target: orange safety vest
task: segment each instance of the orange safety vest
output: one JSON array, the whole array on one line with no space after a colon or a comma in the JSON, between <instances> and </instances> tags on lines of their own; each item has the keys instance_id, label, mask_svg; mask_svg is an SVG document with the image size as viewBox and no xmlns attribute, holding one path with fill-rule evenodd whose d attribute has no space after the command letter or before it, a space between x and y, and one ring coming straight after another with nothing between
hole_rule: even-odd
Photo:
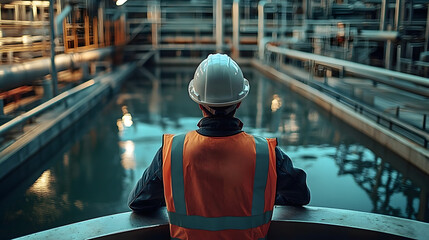
<instances>
[{"instance_id":1,"label":"orange safety vest","mask_svg":"<svg viewBox=\"0 0 429 240\"><path fill-rule=\"evenodd\" d=\"M276 139L267 139L253 136L243 132L232 136L222 137L209 137L198 134L195 130L185 134L177 135L165 134L163 141L163 175L164 193L170 224L171 239L264 239L267 234L271 220L275 200L276 186L276 165L275 148L277 144Z\"/></svg>"}]
</instances>

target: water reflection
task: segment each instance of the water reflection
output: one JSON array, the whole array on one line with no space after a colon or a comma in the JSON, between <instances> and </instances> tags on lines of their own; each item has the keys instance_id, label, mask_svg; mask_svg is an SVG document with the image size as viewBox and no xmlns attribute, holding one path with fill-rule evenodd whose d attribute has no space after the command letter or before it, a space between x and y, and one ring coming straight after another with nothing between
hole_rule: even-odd
<instances>
[{"instance_id":1,"label":"water reflection","mask_svg":"<svg viewBox=\"0 0 429 240\"><path fill-rule=\"evenodd\" d=\"M276 94L274 94L273 97L273 99L271 103L271 108L272 112L276 112L280 107L281 109L282 103L282 101L280 97Z\"/></svg>"},{"instance_id":2,"label":"water reflection","mask_svg":"<svg viewBox=\"0 0 429 240\"><path fill-rule=\"evenodd\" d=\"M357 184L367 193L371 200L373 207L372 212L423 220L425 208L424 199L420 199L421 195L421 189L413 184L411 180L406 178L402 173L396 170L387 162L380 157L365 149L365 147L357 145L347 145L343 144L338 147L335 159L339 167L339 175L349 174L353 176ZM427 189L427 185L422 187ZM420 200L423 204L419 205ZM401 204L397 203L404 202Z\"/></svg>"},{"instance_id":3,"label":"water reflection","mask_svg":"<svg viewBox=\"0 0 429 240\"><path fill-rule=\"evenodd\" d=\"M129 127L132 126L133 123L131 114L130 113L126 113L122 118L122 122L125 127Z\"/></svg>"},{"instance_id":4,"label":"water reflection","mask_svg":"<svg viewBox=\"0 0 429 240\"><path fill-rule=\"evenodd\" d=\"M119 146L125 151L121 154L121 165L122 165L124 169L128 170L130 169L134 169L136 165L135 158L134 149L135 151L135 146L133 141L127 140L128 141L123 141L119 142Z\"/></svg>"},{"instance_id":5,"label":"water reflection","mask_svg":"<svg viewBox=\"0 0 429 240\"><path fill-rule=\"evenodd\" d=\"M117 130L115 123L118 116L114 114L108 113L113 105L109 104L105 112L93 111L52 142L13 175L26 177L21 181L18 177L16 182L2 182L0 187L10 186L8 194L0 197L0 239L7 239L74 222L127 210L122 193L129 189L123 190L124 169L121 164Z\"/></svg>"},{"instance_id":6,"label":"water reflection","mask_svg":"<svg viewBox=\"0 0 429 240\"><path fill-rule=\"evenodd\" d=\"M53 177L50 170L46 170L35 182L28 190L30 193L38 195L42 197L54 194L52 191L51 183L56 181L54 175Z\"/></svg>"}]
</instances>

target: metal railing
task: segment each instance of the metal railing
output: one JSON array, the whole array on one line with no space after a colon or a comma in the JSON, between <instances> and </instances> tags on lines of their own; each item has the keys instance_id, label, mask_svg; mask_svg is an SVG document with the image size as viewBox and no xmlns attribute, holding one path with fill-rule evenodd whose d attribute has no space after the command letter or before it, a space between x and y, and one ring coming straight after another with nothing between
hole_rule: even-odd
<instances>
[{"instance_id":1,"label":"metal railing","mask_svg":"<svg viewBox=\"0 0 429 240\"><path fill-rule=\"evenodd\" d=\"M377 80L376 77L384 76L408 82L427 87L429 87L429 79L422 77L404 73L381 68L366 65L343 60L319 55L310 53L293 50L292 49L282 48L270 45L267 45L266 49L270 52L281 54L292 58L301 60L306 61L312 61L317 64L323 65L329 67L345 72L353 73L353 74L372 79Z\"/></svg>"},{"instance_id":2,"label":"metal railing","mask_svg":"<svg viewBox=\"0 0 429 240\"><path fill-rule=\"evenodd\" d=\"M0 126L0 136L2 137L11 130L16 127L24 124L31 119L40 115L50 109L62 103L66 103L66 100L71 97L82 91L91 87L99 83L92 79L83 83L72 89L62 93L57 96L38 106L29 111L22 114L18 116L4 124Z\"/></svg>"},{"instance_id":3,"label":"metal railing","mask_svg":"<svg viewBox=\"0 0 429 240\"><path fill-rule=\"evenodd\" d=\"M420 129L410 124L402 122L401 120L387 114L382 113L367 105L357 101L338 92L324 83L318 82L312 80L312 69L310 69L310 79L304 79L294 76L294 78L312 87L313 87L350 107L360 114L370 117L378 124L391 130L422 146L427 149L429 141L429 133L425 131L427 115L423 113L423 127ZM309 53L272 46L267 46L266 51L296 59L309 62L312 67L315 63L326 66L346 72L351 72L356 73L359 75L366 76L372 73L381 76L384 74L404 81L408 81L420 85L429 86L429 80L421 77L392 71L350 62ZM396 114L398 117L398 108ZM280 58L274 58L278 60Z\"/></svg>"},{"instance_id":4,"label":"metal railing","mask_svg":"<svg viewBox=\"0 0 429 240\"><path fill-rule=\"evenodd\" d=\"M363 115L371 117L379 124L401 135L406 137L411 140L421 145L425 148L428 148L429 137L429 133L409 124L403 122L395 118L383 113L381 113L371 107L345 96L344 95L325 85L314 81L308 83L308 85L312 85L317 89L322 92L334 98L338 101L352 108L357 112ZM425 116L422 124L426 123ZM420 139L421 141L416 141L416 138ZM387 126L383 124L383 122L387 123Z\"/></svg>"}]
</instances>

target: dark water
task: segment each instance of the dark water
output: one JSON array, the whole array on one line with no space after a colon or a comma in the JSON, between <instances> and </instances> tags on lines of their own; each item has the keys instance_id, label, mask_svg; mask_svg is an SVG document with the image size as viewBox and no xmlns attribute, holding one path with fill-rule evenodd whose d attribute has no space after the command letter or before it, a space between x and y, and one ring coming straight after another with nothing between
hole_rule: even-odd
<instances>
[{"instance_id":1,"label":"dark water","mask_svg":"<svg viewBox=\"0 0 429 240\"><path fill-rule=\"evenodd\" d=\"M195 129L201 115L197 105L190 100L187 94L187 85L193 74L194 67L168 67L140 71L124 85L119 95L109 102L101 104L35 158L40 166L17 185L12 185L0 199L0 238L6 239L74 222L130 210L126 206L128 194L145 169L160 146L162 133L177 133ZM379 213L408 218L428 221L428 177L415 169L402 159L324 111L314 104L291 91L281 84L267 79L251 69L244 69L245 77L251 81L251 92L236 114L243 122L247 132L268 137L277 137L281 148L288 153L296 166L305 170L308 175L308 183L312 195L311 206L331 207Z\"/></svg>"}]
</instances>

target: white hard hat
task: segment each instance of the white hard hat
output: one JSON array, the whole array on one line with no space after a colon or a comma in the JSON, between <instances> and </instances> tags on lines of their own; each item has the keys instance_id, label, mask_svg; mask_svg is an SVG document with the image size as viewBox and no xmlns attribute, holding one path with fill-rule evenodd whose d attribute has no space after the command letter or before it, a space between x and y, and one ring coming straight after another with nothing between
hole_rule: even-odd
<instances>
[{"instance_id":1,"label":"white hard hat","mask_svg":"<svg viewBox=\"0 0 429 240\"><path fill-rule=\"evenodd\" d=\"M199 104L215 107L221 107L236 104L242 101L247 95L249 93L250 87L248 80L244 78L241 70L237 63L228 56L223 54L211 54L203 61L200 64L196 70L194 77L189 84L188 90L190 98Z\"/></svg>"}]
</instances>

